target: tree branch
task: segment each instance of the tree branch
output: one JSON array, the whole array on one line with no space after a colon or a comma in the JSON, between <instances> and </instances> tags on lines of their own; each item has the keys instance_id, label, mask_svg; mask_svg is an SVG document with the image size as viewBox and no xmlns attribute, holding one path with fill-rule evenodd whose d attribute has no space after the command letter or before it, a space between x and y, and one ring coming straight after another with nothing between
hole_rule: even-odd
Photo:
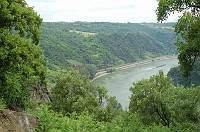
<instances>
[{"instance_id":1,"label":"tree branch","mask_svg":"<svg viewBox=\"0 0 200 132\"><path fill-rule=\"evenodd\" d=\"M155 108L156 111L159 116L164 123L163 125L166 126L167 125L168 126L167 122L166 121L162 116L161 113L160 113L158 108Z\"/></svg>"},{"instance_id":2,"label":"tree branch","mask_svg":"<svg viewBox=\"0 0 200 132\"><path fill-rule=\"evenodd\" d=\"M163 103L161 101L161 106L162 112L166 122L167 122L167 126L169 127L169 121L167 117L165 111L164 113Z\"/></svg>"}]
</instances>

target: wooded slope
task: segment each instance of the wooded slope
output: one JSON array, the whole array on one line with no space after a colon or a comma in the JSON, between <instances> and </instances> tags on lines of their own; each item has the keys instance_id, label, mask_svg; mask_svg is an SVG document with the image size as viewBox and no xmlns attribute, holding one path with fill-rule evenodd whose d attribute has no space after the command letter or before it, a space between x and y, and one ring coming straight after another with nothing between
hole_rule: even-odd
<instances>
[{"instance_id":1,"label":"wooded slope","mask_svg":"<svg viewBox=\"0 0 200 132\"><path fill-rule=\"evenodd\" d=\"M55 23L43 23L41 27L42 34L41 39L41 47L43 48L45 56L48 61L48 67L51 69L55 69L57 66L63 68L67 66L74 65L94 64L100 69L121 64L133 62L137 60L146 59L146 58L175 53L176 49L174 45L176 38L172 27L174 23L159 24L153 23L143 23L139 24L129 23L118 23L96 22L92 23L86 22L78 22L72 23L59 22Z\"/></svg>"}]
</instances>

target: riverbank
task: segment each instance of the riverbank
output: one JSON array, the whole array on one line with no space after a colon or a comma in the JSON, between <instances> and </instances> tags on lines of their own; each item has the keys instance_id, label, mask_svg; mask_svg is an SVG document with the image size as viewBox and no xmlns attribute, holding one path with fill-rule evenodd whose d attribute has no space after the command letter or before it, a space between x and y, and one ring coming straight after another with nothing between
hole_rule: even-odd
<instances>
[{"instance_id":1,"label":"riverbank","mask_svg":"<svg viewBox=\"0 0 200 132\"><path fill-rule=\"evenodd\" d=\"M127 68L132 68L136 66L147 64L157 61L172 59L176 58L178 57L174 55L170 55L168 56L164 56L153 58L152 58L145 60L135 62L122 65L120 65L115 67L107 68L110 69L115 69L115 71L124 70L129 69ZM106 75L111 74L112 73L109 73L105 70L99 70L101 71L97 72L93 80L90 81L92 82L97 79Z\"/></svg>"},{"instance_id":2,"label":"riverbank","mask_svg":"<svg viewBox=\"0 0 200 132\"><path fill-rule=\"evenodd\" d=\"M139 60L137 63L138 65L131 68L131 67L126 69L123 67L124 68L116 71L111 74L102 76L91 83L104 87L108 90L108 95L111 96L115 96L119 103L121 103L122 106L124 110L127 110L130 102L130 98L132 93L128 90L133 86L133 83L136 83L144 79L148 79L152 76L158 74L160 70L162 70L165 76L173 66L174 67L178 66L178 60L176 56L174 57L163 57L155 59L155 57L153 61L150 59L142 61L140 64L138 64ZM146 61L150 62L145 64L144 62L148 62Z\"/></svg>"}]
</instances>

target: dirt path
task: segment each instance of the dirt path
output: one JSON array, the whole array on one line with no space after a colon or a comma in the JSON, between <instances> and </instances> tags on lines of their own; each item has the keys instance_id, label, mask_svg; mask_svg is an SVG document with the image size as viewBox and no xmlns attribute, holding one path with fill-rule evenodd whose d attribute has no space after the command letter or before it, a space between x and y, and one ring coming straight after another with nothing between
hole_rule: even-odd
<instances>
[{"instance_id":1,"label":"dirt path","mask_svg":"<svg viewBox=\"0 0 200 132\"><path fill-rule=\"evenodd\" d=\"M114 69L118 71L120 70L124 70L130 68L140 65L148 64L153 62L158 61L164 60L177 58L177 56L173 55L169 56L163 56L149 59L145 60L132 63L122 65L114 67L111 68ZM93 80L91 80L91 82L99 78L108 74L111 74L106 72L108 71L103 70L99 70L101 71L97 72Z\"/></svg>"}]
</instances>

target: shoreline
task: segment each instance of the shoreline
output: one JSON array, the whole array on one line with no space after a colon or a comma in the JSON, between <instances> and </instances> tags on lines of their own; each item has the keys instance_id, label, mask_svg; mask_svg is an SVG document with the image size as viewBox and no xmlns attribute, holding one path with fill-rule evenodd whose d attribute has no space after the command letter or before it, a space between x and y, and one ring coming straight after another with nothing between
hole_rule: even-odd
<instances>
[{"instance_id":1,"label":"shoreline","mask_svg":"<svg viewBox=\"0 0 200 132\"><path fill-rule=\"evenodd\" d=\"M148 59L134 62L132 63L125 64L113 67L110 68L114 68L116 72L117 71L124 70L135 67L141 65L147 64L157 61L172 59L174 59L178 57L175 55L170 55L166 56L162 56ZM102 71L103 70L99 70L99 72L97 72L94 78L95 79L93 79L89 82L92 82L99 78L109 74L111 74L104 70Z\"/></svg>"}]
</instances>

